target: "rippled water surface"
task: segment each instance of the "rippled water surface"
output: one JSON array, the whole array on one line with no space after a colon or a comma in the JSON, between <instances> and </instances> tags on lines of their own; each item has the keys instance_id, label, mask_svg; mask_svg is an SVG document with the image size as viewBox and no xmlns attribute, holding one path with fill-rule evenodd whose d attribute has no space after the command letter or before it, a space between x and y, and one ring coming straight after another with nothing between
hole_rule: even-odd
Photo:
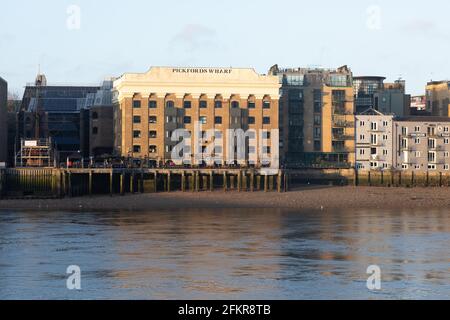
<instances>
[{"instance_id":1,"label":"rippled water surface","mask_svg":"<svg viewBox=\"0 0 450 320\"><path fill-rule=\"evenodd\" d=\"M376 210L307 212L276 210L231 210L189 210L173 211L123 212L35 212L0 211L0 299L269 299L415 299L450 298L450 211L389 212ZM66 267L77 264L81 269L81 291L71 291L66 288ZM377 265L381 268L382 289L374 292L366 288L368 265Z\"/></svg>"}]
</instances>

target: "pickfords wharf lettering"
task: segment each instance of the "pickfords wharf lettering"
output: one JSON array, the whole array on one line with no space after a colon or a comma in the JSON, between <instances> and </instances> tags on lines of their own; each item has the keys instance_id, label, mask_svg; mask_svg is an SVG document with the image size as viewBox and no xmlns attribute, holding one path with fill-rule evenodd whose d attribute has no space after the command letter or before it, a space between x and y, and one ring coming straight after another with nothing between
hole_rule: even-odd
<instances>
[{"instance_id":1,"label":"pickfords wharf lettering","mask_svg":"<svg viewBox=\"0 0 450 320\"><path fill-rule=\"evenodd\" d=\"M182 73L201 74L231 74L232 70L233 69L219 68L174 68L172 69L173 73Z\"/></svg>"}]
</instances>

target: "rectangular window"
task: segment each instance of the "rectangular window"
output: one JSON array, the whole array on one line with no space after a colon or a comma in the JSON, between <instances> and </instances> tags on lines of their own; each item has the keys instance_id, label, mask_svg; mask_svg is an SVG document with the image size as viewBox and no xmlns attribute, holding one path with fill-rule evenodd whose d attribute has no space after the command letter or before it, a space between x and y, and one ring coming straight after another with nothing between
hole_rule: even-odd
<instances>
[{"instance_id":1,"label":"rectangular window","mask_svg":"<svg viewBox=\"0 0 450 320\"><path fill-rule=\"evenodd\" d=\"M141 138L141 131L139 130L134 130L133 133L133 138Z\"/></svg>"},{"instance_id":2,"label":"rectangular window","mask_svg":"<svg viewBox=\"0 0 450 320\"><path fill-rule=\"evenodd\" d=\"M96 135L97 133L98 135L98 128L97 127L93 127L92 130L92 134Z\"/></svg>"},{"instance_id":3,"label":"rectangular window","mask_svg":"<svg viewBox=\"0 0 450 320\"><path fill-rule=\"evenodd\" d=\"M378 142L377 135L375 134L371 134L371 144L376 145Z\"/></svg>"},{"instance_id":4,"label":"rectangular window","mask_svg":"<svg viewBox=\"0 0 450 320\"><path fill-rule=\"evenodd\" d=\"M408 135L408 128L406 127L402 127L402 135L404 136Z\"/></svg>"},{"instance_id":5,"label":"rectangular window","mask_svg":"<svg viewBox=\"0 0 450 320\"><path fill-rule=\"evenodd\" d=\"M157 101L151 100L149 100L148 103L148 107L152 109L158 108L157 107Z\"/></svg>"},{"instance_id":6,"label":"rectangular window","mask_svg":"<svg viewBox=\"0 0 450 320\"><path fill-rule=\"evenodd\" d=\"M200 116L199 119L200 123L203 124L207 124L207 117L205 116Z\"/></svg>"},{"instance_id":7,"label":"rectangular window","mask_svg":"<svg viewBox=\"0 0 450 320\"><path fill-rule=\"evenodd\" d=\"M201 100L199 103L199 108L206 109L207 107L207 101L205 100Z\"/></svg>"},{"instance_id":8,"label":"rectangular window","mask_svg":"<svg viewBox=\"0 0 450 320\"><path fill-rule=\"evenodd\" d=\"M222 108L222 101L218 100L217 99L214 103L215 108Z\"/></svg>"},{"instance_id":9,"label":"rectangular window","mask_svg":"<svg viewBox=\"0 0 450 320\"><path fill-rule=\"evenodd\" d=\"M154 124L157 123L157 117L155 116L149 116L149 122L150 124Z\"/></svg>"},{"instance_id":10,"label":"rectangular window","mask_svg":"<svg viewBox=\"0 0 450 320\"><path fill-rule=\"evenodd\" d=\"M448 171L450 169L449 164L445 164L444 166L444 170Z\"/></svg>"},{"instance_id":11,"label":"rectangular window","mask_svg":"<svg viewBox=\"0 0 450 320\"><path fill-rule=\"evenodd\" d=\"M428 142L428 148L433 149L436 147L436 140L434 139L429 139Z\"/></svg>"},{"instance_id":12,"label":"rectangular window","mask_svg":"<svg viewBox=\"0 0 450 320\"><path fill-rule=\"evenodd\" d=\"M139 100L133 100L133 108L140 108L141 106L141 101Z\"/></svg>"},{"instance_id":13,"label":"rectangular window","mask_svg":"<svg viewBox=\"0 0 450 320\"><path fill-rule=\"evenodd\" d=\"M271 138L271 132L269 131L263 131L262 136L262 138L267 140Z\"/></svg>"},{"instance_id":14,"label":"rectangular window","mask_svg":"<svg viewBox=\"0 0 450 320\"><path fill-rule=\"evenodd\" d=\"M222 117L218 116L216 116L215 119L215 124L222 124Z\"/></svg>"},{"instance_id":15,"label":"rectangular window","mask_svg":"<svg viewBox=\"0 0 450 320\"><path fill-rule=\"evenodd\" d=\"M141 146L139 145L134 145L133 148L133 152L136 153L140 153L141 151Z\"/></svg>"},{"instance_id":16,"label":"rectangular window","mask_svg":"<svg viewBox=\"0 0 450 320\"><path fill-rule=\"evenodd\" d=\"M157 131L149 131L149 138L157 138Z\"/></svg>"},{"instance_id":17,"label":"rectangular window","mask_svg":"<svg viewBox=\"0 0 450 320\"><path fill-rule=\"evenodd\" d=\"M447 138L444 139L444 144L449 144L449 139Z\"/></svg>"},{"instance_id":18,"label":"rectangular window","mask_svg":"<svg viewBox=\"0 0 450 320\"><path fill-rule=\"evenodd\" d=\"M376 131L378 128L377 122L372 122L371 125L371 130Z\"/></svg>"},{"instance_id":19,"label":"rectangular window","mask_svg":"<svg viewBox=\"0 0 450 320\"><path fill-rule=\"evenodd\" d=\"M255 117L248 117L248 124L255 124Z\"/></svg>"},{"instance_id":20,"label":"rectangular window","mask_svg":"<svg viewBox=\"0 0 450 320\"><path fill-rule=\"evenodd\" d=\"M133 123L138 124L142 123L141 122L141 117L139 116L133 116Z\"/></svg>"},{"instance_id":21,"label":"rectangular window","mask_svg":"<svg viewBox=\"0 0 450 320\"><path fill-rule=\"evenodd\" d=\"M270 124L270 117L263 117L263 124Z\"/></svg>"},{"instance_id":22,"label":"rectangular window","mask_svg":"<svg viewBox=\"0 0 450 320\"><path fill-rule=\"evenodd\" d=\"M436 152L428 152L428 162L435 162L436 160Z\"/></svg>"},{"instance_id":23,"label":"rectangular window","mask_svg":"<svg viewBox=\"0 0 450 320\"><path fill-rule=\"evenodd\" d=\"M419 126L415 126L415 132L420 132L420 127Z\"/></svg>"},{"instance_id":24,"label":"rectangular window","mask_svg":"<svg viewBox=\"0 0 450 320\"><path fill-rule=\"evenodd\" d=\"M248 109L255 109L255 102L248 102Z\"/></svg>"},{"instance_id":25,"label":"rectangular window","mask_svg":"<svg viewBox=\"0 0 450 320\"><path fill-rule=\"evenodd\" d=\"M191 101L184 101L183 103L183 107L186 109L190 109L192 105Z\"/></svg>"},{"instance_id":26,"label":"rectangular window","mask_svg":"<svg viewBox=\"0 0 450 320\"><path fill-rule=\"evenodd\" d=\"M153 145L150 145L149 148L149 153L156 153L157 151L157 146Z\"/></svg>"},{"instance_id":27,"label":"rectangular window","mask_svg":"<svg viewBox=\"0 0 450 320\"><path fill-rule=\"evenodd\" d=\"M185 116L183 119L183 123L186 124L190 124L191 122L191 117L189 116Z\"/></svg>"},{"instance_id":28,"label":"rectangular window","mask_svg":"<svg viewBox=\"0 0 450 320\"><path fill-rule=\"evenodd\" d=\"M271 103L268 101L264 101L263 104L263 109L270 109Z\"/></svg>"}]
</instances>

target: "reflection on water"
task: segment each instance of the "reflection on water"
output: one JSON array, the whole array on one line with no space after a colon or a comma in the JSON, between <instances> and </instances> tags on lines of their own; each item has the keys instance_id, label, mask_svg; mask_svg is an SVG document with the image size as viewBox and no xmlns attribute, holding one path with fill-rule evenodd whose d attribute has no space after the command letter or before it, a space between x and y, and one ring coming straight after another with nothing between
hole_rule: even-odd
<instances>
[{"instance_id":1,"label":"reflection on water","mask_svg":"<svg viewBox=\"0 0 450 320\"><path fill-rule=\"evenodd\" d=\"M198 210L123 212L0 212L0 299L46 299L51 298L88 299L92 298L147 299L358 299L425 299L450 297L450 211L387 212L378 210L305 212L278 210L216 210ZM82 291L70 291L66 289L66 268L70 265L79 265L82 273ZM366 287L368 265L380 265L382 273L382 291L371 292Z\"/></svg>"}]
</instances>

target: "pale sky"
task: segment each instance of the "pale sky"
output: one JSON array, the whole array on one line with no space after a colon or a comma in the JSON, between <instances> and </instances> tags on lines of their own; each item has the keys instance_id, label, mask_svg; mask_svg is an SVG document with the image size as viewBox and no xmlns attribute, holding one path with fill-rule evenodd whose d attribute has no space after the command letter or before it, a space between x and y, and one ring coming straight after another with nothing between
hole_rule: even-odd
<instances>
[{"instance_id":1,"label":"pale sky","mask_svg":"<svg viewBox=\"0 0 450 320\"><path fill-rule=\"evenodd\" d=\"M344 1L254 0L159 0L57 0L2 0L0 6L0 76L8 81L10 89L21 94L26 83L34 81L39 65L50 83L97 84L105 77L118 76L126 72L145 72L152 66L187 66L252 67L261 73L266 73L272 64L278 64L283 67L318 67L335 68L345 64L352 68L354 75L375 75L386 76L390 82L402 77L407 83L407 91L412 94L423 94L426 82L430 80L445 80L450 78L450 2L446 0L421 1L417 0L348 0ZM76 17L76 8L80 9L79 29Z\"/></svg>"}]
</instances>

